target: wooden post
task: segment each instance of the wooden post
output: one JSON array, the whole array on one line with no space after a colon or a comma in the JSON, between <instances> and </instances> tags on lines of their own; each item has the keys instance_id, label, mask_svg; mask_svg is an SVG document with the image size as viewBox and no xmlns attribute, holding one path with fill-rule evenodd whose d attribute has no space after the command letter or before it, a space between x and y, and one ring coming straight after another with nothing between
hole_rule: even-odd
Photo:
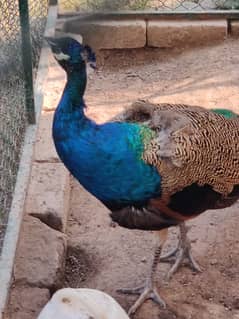
<instances>
[{"instance_id":1,"label":"wooden post","mask_svg":"<svg viewBox=\"0 0 239 319\"><path fill-rule=\"evenodd\" d=\"M20 20L22 40L22 58L25 81L24 80L25 88L25 96L27 115L29 124L35 124L36 122L35 113L33 85L33 79L32 52L31 41L30 28L29 17L28 0L19 0L19 6Z\"/></svg>"}]
</instances>

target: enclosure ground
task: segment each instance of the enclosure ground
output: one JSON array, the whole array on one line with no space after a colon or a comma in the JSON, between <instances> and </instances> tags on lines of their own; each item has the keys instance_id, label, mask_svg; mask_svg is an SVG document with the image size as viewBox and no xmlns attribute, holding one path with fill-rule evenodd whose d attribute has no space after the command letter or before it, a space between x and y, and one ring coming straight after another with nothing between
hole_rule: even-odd
<instances>
[{"instance_id":1,"label":"enclosure ground","mask_svg":"<svg viewBox=\"0 0 239 319\"><path fill-rule=\"evenodd\" d=\"M189 50L177 50L171 51L155 49L144 49L121 51L113 50L101 52L99 59L100 70L98 74L90 74L86 98L88 116L99 122L104 122L120 112L138 98L148 99L153 102L184 103L203 106L208 108L225 107L238 112L239 92L238 88L239 42L235 40L228 40L219 45ZM239 281L239 235L238 204L228 209L208 212L189 222L194 256L205 270L200 274L193 274L188 268L182 268L167 285L163 278L170 266L166 264L160 264L158 268L158 279L159 289L168 306L166 310L162 310L148 301L133 318L140 319L239 319L239 297L238 293ZM68 253L66 259L65 282L60 284L76 287L89 287L103 290L115 297L126 310L134 302L134 297L123 296L115 292L117 288L134 286L142 283L147 272L156 238L152 232L146 232L127 230L120 227L112 227L107 209L87 192L73 179L70 184L70 202L66 232ZM20 270L24 273L29 259L26 254L17 259L15 267L15 279L8 309L5 319L33 319L49 296L49 290L53 292L53 286L42 282L29 283L29 279L19 275ZM47 86L48 101L42 116L45 121L44 137L50 140L52 110L60 96L64 79L63 71L51 60L50 74ZM29 225L24 230L29 232L25 236L30 236L32 232L45 225L37 219L26 216ZM176 228L171 228L169 244L171 248L176 242ZM32 267L37 275L38 270L37 259ZM34 289L34 295L29 299L29 289ZM41 152L42 159L37 163L44 163L44 156ZM25 237L22 229L21 239ZM36 246L31 246L32 252Z\"/></svg>"}]
</instances>

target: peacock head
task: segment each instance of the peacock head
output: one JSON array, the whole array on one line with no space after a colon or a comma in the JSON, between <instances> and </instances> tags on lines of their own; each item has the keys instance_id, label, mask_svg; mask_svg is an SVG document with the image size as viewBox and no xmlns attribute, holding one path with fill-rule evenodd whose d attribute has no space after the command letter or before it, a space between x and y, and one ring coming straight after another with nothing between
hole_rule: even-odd
<instances>
[{"instance_id":1,"label":"peacock head","mask_svg":"<svg viewBox=\"0 0 239 319\"><path fill-rule=\"evenodd\" d=\"M48 42L50 46L54 56L57 61L68 74L74 70L79 69L87 63L94 69L96 69L96 58L94 53L90 46L81 44L76 40L70 37L59 37L61 38L46 37L46 41Z\"/></svg>"}]
</instances>

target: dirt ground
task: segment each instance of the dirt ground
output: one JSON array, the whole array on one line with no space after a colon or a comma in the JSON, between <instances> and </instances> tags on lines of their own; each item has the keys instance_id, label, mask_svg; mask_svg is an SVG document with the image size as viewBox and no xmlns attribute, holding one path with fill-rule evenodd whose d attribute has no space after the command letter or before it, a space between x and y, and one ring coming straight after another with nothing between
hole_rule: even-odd
<instances>
[{"instance_id":1,"label":"dirt ground","mask_svg":"<svg viewBox=\"0 0 239 319\"><path fill-rule=\"evenodd\" d=\"M88 115L98 122L107 120L122 110L137 98L144 98L154 102L185 103L204 106L209 108L224 107L239 112L239 92L238 88L239 78L239 42L235 40L227 40L222 44L205 48L168 51L156 49L117 51L105 51L101 53L99 61L100 69L98 73L90 75L86 97ZM133 318L140 319L191 319L239 319L239 234L238 203L230 208L206 213L188 223L191 227L190 232L194 256L205 271L195 275L189 268L183 267L168 284L164 279L170 264L159 264L158 269L158 283L160 292L168 306L164 311L148 300ZM111 227L107 209L83 189L77 182L72 180L72 192L67 233L69 240L66 274L66 285L96 288L103 290L115 297L126 310L136 298L118 294L115 289L125 287L132 287L143 283L148 270L156 238L153 232L132 231L118 227ZM176 228L171 228L168 248L176 243Z\"/></svg>"}]
</instances>

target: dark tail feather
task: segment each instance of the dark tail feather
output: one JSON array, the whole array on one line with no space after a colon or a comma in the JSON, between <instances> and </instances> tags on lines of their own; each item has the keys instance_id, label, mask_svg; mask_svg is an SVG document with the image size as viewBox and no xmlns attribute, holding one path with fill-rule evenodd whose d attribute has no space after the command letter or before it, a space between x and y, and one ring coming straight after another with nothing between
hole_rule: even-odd
<instances>
[{"instance_id":1,"label":"dark tail feather","mask_svg":"<svg viewBox=\"0 0 239 319\"><path fill-rule=\"evenodd\" d=\"M112 220L120 225L120 226L131 229L148 230L155 230L153 231L159 230L173 226L178 225L179 221L171 218L159 212L150 211L146 209L136 209L129 207L127 207L120 210L112 211L111 216Z\"/></svg>"}]
</instances>

